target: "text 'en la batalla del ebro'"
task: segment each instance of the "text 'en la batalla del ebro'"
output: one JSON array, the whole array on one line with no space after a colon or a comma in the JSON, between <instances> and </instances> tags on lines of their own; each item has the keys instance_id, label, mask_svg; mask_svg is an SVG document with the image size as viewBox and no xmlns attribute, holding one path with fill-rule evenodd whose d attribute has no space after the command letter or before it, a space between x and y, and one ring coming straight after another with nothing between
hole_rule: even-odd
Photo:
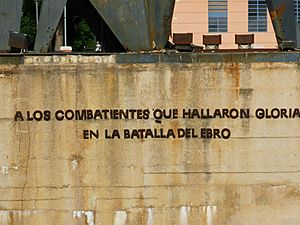
<instances>
[{"instance_id":1,"label":"text 'en la batalla del ebro'","mask_svg":"<svg viewBox=\"0 0 300 225\"><path fill-rule=\"evenodd\" d=\"M174 138L183 139L225 139L229 139L231 135L230 129L226 128L219 129L205 128L186 128L168 129L160 128L156 129L156 128L152 129L124 129L120 130L116 129L104 129L101 136L99 130L83 130L83 139L98 139L102 138L107 139L176 139Z\"/></svg>"}]
</instances>

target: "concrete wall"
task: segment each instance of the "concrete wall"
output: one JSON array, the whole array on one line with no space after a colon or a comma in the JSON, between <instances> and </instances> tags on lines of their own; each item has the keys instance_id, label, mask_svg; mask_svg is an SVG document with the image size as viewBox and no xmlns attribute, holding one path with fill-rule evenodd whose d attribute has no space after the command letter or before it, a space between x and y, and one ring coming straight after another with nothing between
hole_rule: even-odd
<instances>
[{"instance_id":1,"label":"concrete wall","mask_svg":"<svg viewBox=\"0 0 300 225\"><path fill-rule=\"evenodd\" d=\"M213 54L130 55L92 56L70 55L22 56L11 59L0 56L0 225L47 225L51 224L102 225L243 225L263 224L268 225L298 225L300 220L300 126L299 109L300 90L299 53L252 54L240 53L236 54ZM56 112L88 108L93 111L107 109L134 109L149 110L149 117L122 119L112 119L82 120L60 120L62 114ZM249 110L250 117L225 118L197 119L182 118L183 109L195 109L213 112L217 110ZM163 138L124 138L124 129L172 130L175 137ZM201 128L228 129L231 135L226 139L201 138ZM174 109L179 111L170 119L152 115L163 109ZM194 137L178 138L178 129L194 128ZM259 108L273 110L273 118L260 118L260 114L255 114ZM84 130L99 132L99 138L85 139ZM113 130L117 130L121 138L107 139L105 129L111 134ZM44 114L40 120L38 110ZM283 118L276 118L279 111ZM289 118L289 109L294 115ZM36 120L31 118L35 111Z\"/></svg>"}]
</instances>

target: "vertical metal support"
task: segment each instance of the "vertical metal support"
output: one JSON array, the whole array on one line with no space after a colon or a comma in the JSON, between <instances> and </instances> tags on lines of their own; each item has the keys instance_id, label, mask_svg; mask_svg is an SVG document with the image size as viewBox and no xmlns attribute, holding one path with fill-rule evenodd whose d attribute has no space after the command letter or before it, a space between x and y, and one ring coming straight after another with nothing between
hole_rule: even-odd
<instances>
[{"instance_id":1,"label":"vertical metal support","mask_svg":"<svg viewBox=\"0 0 300 225\"><path fill-rule=\"evenodd\" d=\"M287 49L292 49L296 48L297 44L296 23L296 19L294 13L294 1L292 0L266 0L266 2L275 32L276 37L278 45L279 48L284 50Z\"/></svg>"},{"instance_id":2,"label":"vertical metal support","mask_svg":"<svg viewBox=\"0 0 300 225\"><path fill-rule=\"evenodd\" d=\"M65 5L64 8L64 46L67 46L67 10Z\"/></svg>"},{"instance_id":3,"label":"vertical metal support","mask_svg":"<svg viewBox=\"0 0 300 225\"><path fill-rule=\"evenodd\" d=\"M35 7L36 21L36 29L38 29L39 17L39 5L38 0L35 0Z\"/></svg>"},{"instance_id":4,"label":"vertical metal support","mask_svg":"<svg viewBox=\"0 0 300 225\"><path fill-rule=\"evenodd\" d=\"M165 46L171 34L171 25L173 14L175 4L175 0L159 0L161 1L153 0L145 0L147 15L147 20L150 39L152 46L153 49L163 49Z\"/></svg>"},{"instance_id":5,"label":"vertical metal support","mask_svg":"<svg viewBox=\"0 0 300 225\"><path fill-rule=\"evenodd\" d=\"M23 0L0 0L0 51L8 51L10 50L9 43L9 31L13 31L18 32L20 31L20 25L21 21L22 11Z\"/></svg>"},{"instance_id":6,"label":"vertical metal support","mask_svg":"<svg viewBox=\"0 0 300 225\"><path fill-rule=\"evenodd\" d=\"M296 23L296 27L297 37L297 44L296 48L300 49L300 24Z\"/></svg>"}]
</instances>

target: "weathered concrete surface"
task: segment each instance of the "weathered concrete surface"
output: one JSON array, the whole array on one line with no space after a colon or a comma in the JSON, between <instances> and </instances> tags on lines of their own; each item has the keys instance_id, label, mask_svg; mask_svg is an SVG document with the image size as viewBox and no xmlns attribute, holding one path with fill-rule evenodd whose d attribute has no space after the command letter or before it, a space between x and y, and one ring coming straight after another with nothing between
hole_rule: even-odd
<instances>
[{"instance_id":1,"label":"weathered concrete surface","mask_svg":"<svg viewBox=\"0 0 300 225\"><path fill-rule=\"evenodd\" d=\"M203 55L155 55L156 59L177 58L177 63L125 63L139 59L145 62L152 56L136 55L87 56L71 55L20 56L20 65L0 58L5 64L0 65L0 224L20 225L77 224L100 225L203 225L300 225L300 118L257 119L254 112L258 108L271 108L295 109L300 107L300 76L298 60L298 53L291 53L280 59L282 55L275 53L274 58L261 54L250 56L242 53L233 57L216 55L207 56L206 61L202 63ZM160 124L152 116L148 119L113 120L109 119L80 121L70 120L57 121L53 116L49 121L26 121L26 111L49 110L52 116L58 110L77 109L150 109L177 109L181 110L189 108L206 109L240 108L250 109L251 118L197 119L162 119ZM146 128L178 129L190 127L198 128L230 128L231 135L229 139L172 138L166 139L104 139L104 130ZM98 130L100 134L100 139L83 139L83 130ZM24 121L13 121L17 111L23 112ZM194 62L179 63L188 57ZM215 64L215 57L222 59ZM269 60L256 60L264 58Z\"/></svg>"}]
</instances>

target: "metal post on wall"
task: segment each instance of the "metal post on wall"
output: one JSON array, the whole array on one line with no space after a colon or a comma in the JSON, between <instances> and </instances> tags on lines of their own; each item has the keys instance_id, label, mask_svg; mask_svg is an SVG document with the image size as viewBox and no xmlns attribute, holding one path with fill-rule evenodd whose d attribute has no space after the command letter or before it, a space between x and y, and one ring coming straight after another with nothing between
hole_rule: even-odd
<instances>
[{"instance_id":1,"label":"metal post on wall","mask_svg":"<svg viewBox=\"0 0 300 225\"><path fill-rule=\"evenodd\" d=\"M65 5L64 8L64 46L67 46L67 10Z\"/></svg>"},{"instance_id":2,"label":"metal post on wall","mask_svg":"<svg viewBox=\"0 0 300 225\"><path fill-rule=\"evenodd\" d=\"M72 47L71 46L67 46L67 9L66 4L63 9L63 13L64 27L64 39L63 43L64 42L63 46L60 47L60 51L66 52L70 52L72 51Z\"/></svg>"},{"instance_id":3,"label":"metal post on wall","mask_svg":"<svg viewBox=\"0 0 300 225\"><path fill-rule=\"evenodd\" d=\"M36 29L38 29L39 19L39 5L38 0L34 0L35 4L35 8L36 20Z\"/></svg>"}]
</instances>

